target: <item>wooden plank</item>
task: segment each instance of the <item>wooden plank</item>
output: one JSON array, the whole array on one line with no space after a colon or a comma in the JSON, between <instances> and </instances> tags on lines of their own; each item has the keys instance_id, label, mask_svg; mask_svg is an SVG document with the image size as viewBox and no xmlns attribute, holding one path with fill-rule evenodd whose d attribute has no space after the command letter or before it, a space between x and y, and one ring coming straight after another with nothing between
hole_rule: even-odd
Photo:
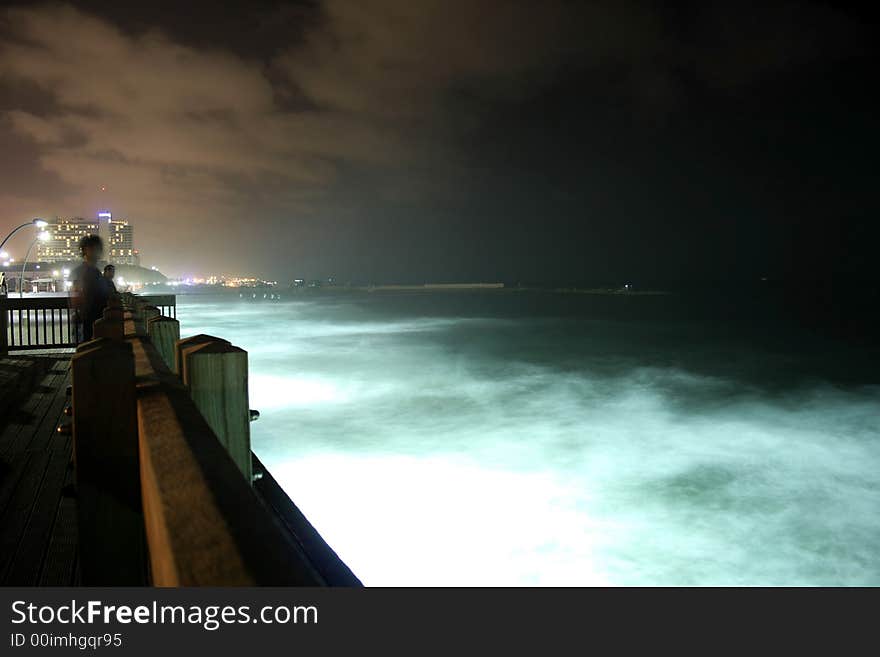
<instances>
[{"instance_id":1,"label":"wooden plank","mask_svg":"<svg viewBox=\"0 0 880 657\"><path fill-rule=\"evenodd\" d=\"M61 492L70 459L70 455L59 450L48 451L48 464L32 508L29 519L23 531L19 547L6 575L5 584L9 586L32 586L37 584L49 541L53 524L57 515L61 498Z\"/></svg>"},{"instance_id":2,"label":"wooden plank","mask_svg":"<svg viewBox=\"0 0 880 657\"><path fill-rule=\"evenodd\" d=\"M0 477L0 518L2 518L21 478L27 467L27 463L32 454L20 454L15 458L0 460L0 470L2 470L2 477Z\"/></svg>"},{"instance_id":3,"label":"wooden plank","mask_svg":"<svg viewBox=\"0 0 880 657\"><path fill-rule=\"evenodd\" d=\"M78 547L77 512L75 494L75 475L72 459L66 471L60 504L50 539L39 582L39 586L75 586L78 575L77 559Z\"/></svg>"},{"instance_id":4,"label":"wooden plank","mask_svg":"<svg viewBox=\"0 0 880 657\"><path fill-rule=\"evenodd\" d=\"M70 380L69 371L65 370L57 378L54 387L54 393L51 397L47 410L40 422L35 428L29 449L63 448L67 437L57 433L56 429L65 417L62 413L67 403L66 388Z\"/></svg>"},{"instance_id":5,"label":"wooden plank","mask_svg":"<svg viewBox=\"0 0 880 657\"><path fill-rule=\"evenodd\" d=\"M5 429L11 424L16 424L20 418L23 405L27 404L29 394L48 367L47 362L40 358L27 356L16 358L9 357L0 359L0 427L2 431L0 435L0 453L2 453L2 444L12 435Z\"/></svg>"},{"instance_id":6,"label":"wooden plank","mask_svg":"<svg viewBox=\"0 0 880 657\"><path fill-rule=\"evenodd\" d=\"M32 406L26 422L20 425L15 449L20 452L29 449L34 434L44 419L52 402L59 390L61 383L64 379L64 374L60 374L53 371L45 375L36 389L31 394L37 402Z\"/></svg>"},{"instance_id":7,"label":"wooden plank","mask_svg":"<svg viewBox=\"0 0 880 657\"><path fill-rule=\"evenodd\" d=\"M73 498L64 496L60 502L39 580L39 586L72 586L74 582L76 557L78 540L76 503Z\"/></svg>"},{"instance_id":8,"label":"wooden plank","mask_svg":"<svg viewBox=\"0 0 880 657\"><path fill-rule=\"evenodd\" d=\"M44 411L45 395L49 388L44 389L39 387L35 389L33 385L28 385L26 395L19 404L13 416L0 434L0 459L9 457L16 452L23 451L23 445L30 441L30 427ZM40 381L41 385L53 382L54 375L44 375Z\"/></svg>"},{"instance_id":9,"label":"wooden plank","mask_svg":"<svg viewBox=\"0 0 880 657\"><path fill-rule=\"evenodd\" d=\"M72 471L69 467L71 454L68 436L59 436L61 448L49 451L50 460L16 556L7 576L7 584L12 585L36 585L42 566L43 556L46 552L61 498L61 491L65 481L70 479ZM53 400L34 432L31 446L39 442L40 450L30 450L29 454L45 451L56 434L55 429L66 401L65 388L70 373L65 369L54 370L56 379L51 396ZM72 555L69 560L68 568L72 568Z\"/></svg>"},{"instance_id":10,"label":"wooden plank","mask_svg":"<svg viewBox=\"0 0 880 657\"><path fill-rule=\"evenodd\" d=\"M11 499L0 521L0 582L5 584L8 572L18 550L26 526L30 518L36 496L41 486L49 460L49 454L45 452L33 452L29 455L23 455L19 458L27 458L27 463Z\"/></svg>"},{"instance_id":11,"label":"wooden plank","mask_svg":"<svg viewBox=\"0 0 880 657\"><path fill-rule=\"evenodd\" d=\"M4 438L0 448L3 454L12 454L24 451L29 447L38 428L41 424L61 384L65 378L65 374L50 373L45 376L22 409L23 413L27 415L26 420L8 428L9 432Z\"/></svg>"}]
</instances>

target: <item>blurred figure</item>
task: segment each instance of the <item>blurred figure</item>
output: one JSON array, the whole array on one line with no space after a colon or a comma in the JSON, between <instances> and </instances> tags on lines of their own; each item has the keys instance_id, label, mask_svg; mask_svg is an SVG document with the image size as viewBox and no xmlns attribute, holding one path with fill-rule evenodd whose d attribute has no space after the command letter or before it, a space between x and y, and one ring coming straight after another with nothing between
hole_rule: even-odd
<instances>
[{"instance_id":1,"label":"blurred figure","mask_svg":"<svg viewBox=\"0 0 880 657\"><path fill-rule=\"evenodd\" d=\"M117 289L114 282L115 272L115 265L109 264L104 267L102 281L106 288L107 296L108 300L111 295L117 294Z\"/></svg>"},{"instance_id":2,"label":"blurred figure","mask_svg":"<svg viewBox=\"0 0 880 657\"><path fill-rule=\"evenodd\" d=\"M0 272L0 296L8 296L8 285L6 279L5 272Z\"/></svg>"},{"instance_id":3,"label":"blurred figure","mask_svg":"<svg viewBox=\"0 0 880 657\"><path fill-rule=\"evenodd\" d=\"M93 322L101 317L109 296L107 287L97 267L98 262L103 254L103 243L98 235L87 235L81 239L79 244L83 262L73 270L71 277L73 282L72 291L72 305L76 312L75 319L77 330L77 343L93 339Z\"/></svg>"}]
</instances>

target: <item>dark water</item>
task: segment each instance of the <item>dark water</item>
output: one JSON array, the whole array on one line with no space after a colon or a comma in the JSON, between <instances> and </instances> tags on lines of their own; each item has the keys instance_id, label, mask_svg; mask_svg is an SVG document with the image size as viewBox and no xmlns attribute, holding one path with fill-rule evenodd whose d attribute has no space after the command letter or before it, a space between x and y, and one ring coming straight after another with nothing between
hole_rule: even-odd
<instances>
[{"instance_id":1,"label":"dark water","mask_svg":"<svg viewBox=\"0 0 880 657\"><path fill-rule=\"evenodd\" d=\"M674 297L615 297L497 292L493 293L333 294L291 296L280 301L238 299L238 295L178 297L183 335L204 332L224 336L250 352L251 406L263 412L253 429L253 448L325 537L368 585L460 584L606 584L739 585L880 584L880 395L873 352L809 333L757 307L747 310Z\"/></svg>"}]
</instances>

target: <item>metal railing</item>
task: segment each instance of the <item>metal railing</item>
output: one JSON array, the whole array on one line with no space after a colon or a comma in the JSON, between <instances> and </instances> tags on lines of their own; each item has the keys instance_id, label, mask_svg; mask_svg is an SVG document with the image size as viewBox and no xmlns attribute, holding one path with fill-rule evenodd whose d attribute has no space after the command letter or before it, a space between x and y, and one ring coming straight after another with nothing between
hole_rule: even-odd
<instances>
[{"instance_id":1,"label":"metal railing","mask_svg":"<svg viewBox=\"0 0 880 657\"><path fill-rule=\"evenodd\" d=\"M11 351L62 348L68 348L76 346L76 330L75 315L68 296L64 295L21 297L0 296L0 356ZM143 302L157 307L162 315L176 318L176 295L145 295L137 297Z\"/></svg>"}]
</instances>

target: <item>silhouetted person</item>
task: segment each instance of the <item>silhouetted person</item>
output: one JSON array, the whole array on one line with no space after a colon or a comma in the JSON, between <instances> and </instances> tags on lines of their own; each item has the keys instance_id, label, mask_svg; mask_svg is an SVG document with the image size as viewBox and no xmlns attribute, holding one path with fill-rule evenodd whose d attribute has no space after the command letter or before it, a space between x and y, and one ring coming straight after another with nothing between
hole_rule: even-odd
<instances>
[{"instance_id":1,"label":"silhouetted person","mask_svg":"<svg viewBox=\"0 0 880 657\"><path fill-rule=\"evenodd\" d=\"M102 317L103 311L106 306L108 297L107 287L96 265L103 253L103 242L97 235L87 235L80 240L80 249L83 261L72 273L73 286L72 291L72 304L76 311L77 335L77 342L83 342L93 338L93 322Z\"/></svg>"},{"instance_id":2,"label":"silhouetted person","mask_svg":"<svg viewBox=\"0 0 880 657\"><path fill-rule=\"evenodd\" d=\"M8 285L6 279L5 272L0 272L0 296L8 296Z\"/></svg>"},{"instance_id":3,"label":"silhouetted person","mask_svg":"<svg viewBox=\"0 0 880 657\"><path fill-rule=\"evenodd\" d=\"M115 266L111 264L104 266L102 282L106 288L107 298L109 299L110 295L117 294L117 289L114 282L115 272Z\"/></svg>"}]
</instances>

